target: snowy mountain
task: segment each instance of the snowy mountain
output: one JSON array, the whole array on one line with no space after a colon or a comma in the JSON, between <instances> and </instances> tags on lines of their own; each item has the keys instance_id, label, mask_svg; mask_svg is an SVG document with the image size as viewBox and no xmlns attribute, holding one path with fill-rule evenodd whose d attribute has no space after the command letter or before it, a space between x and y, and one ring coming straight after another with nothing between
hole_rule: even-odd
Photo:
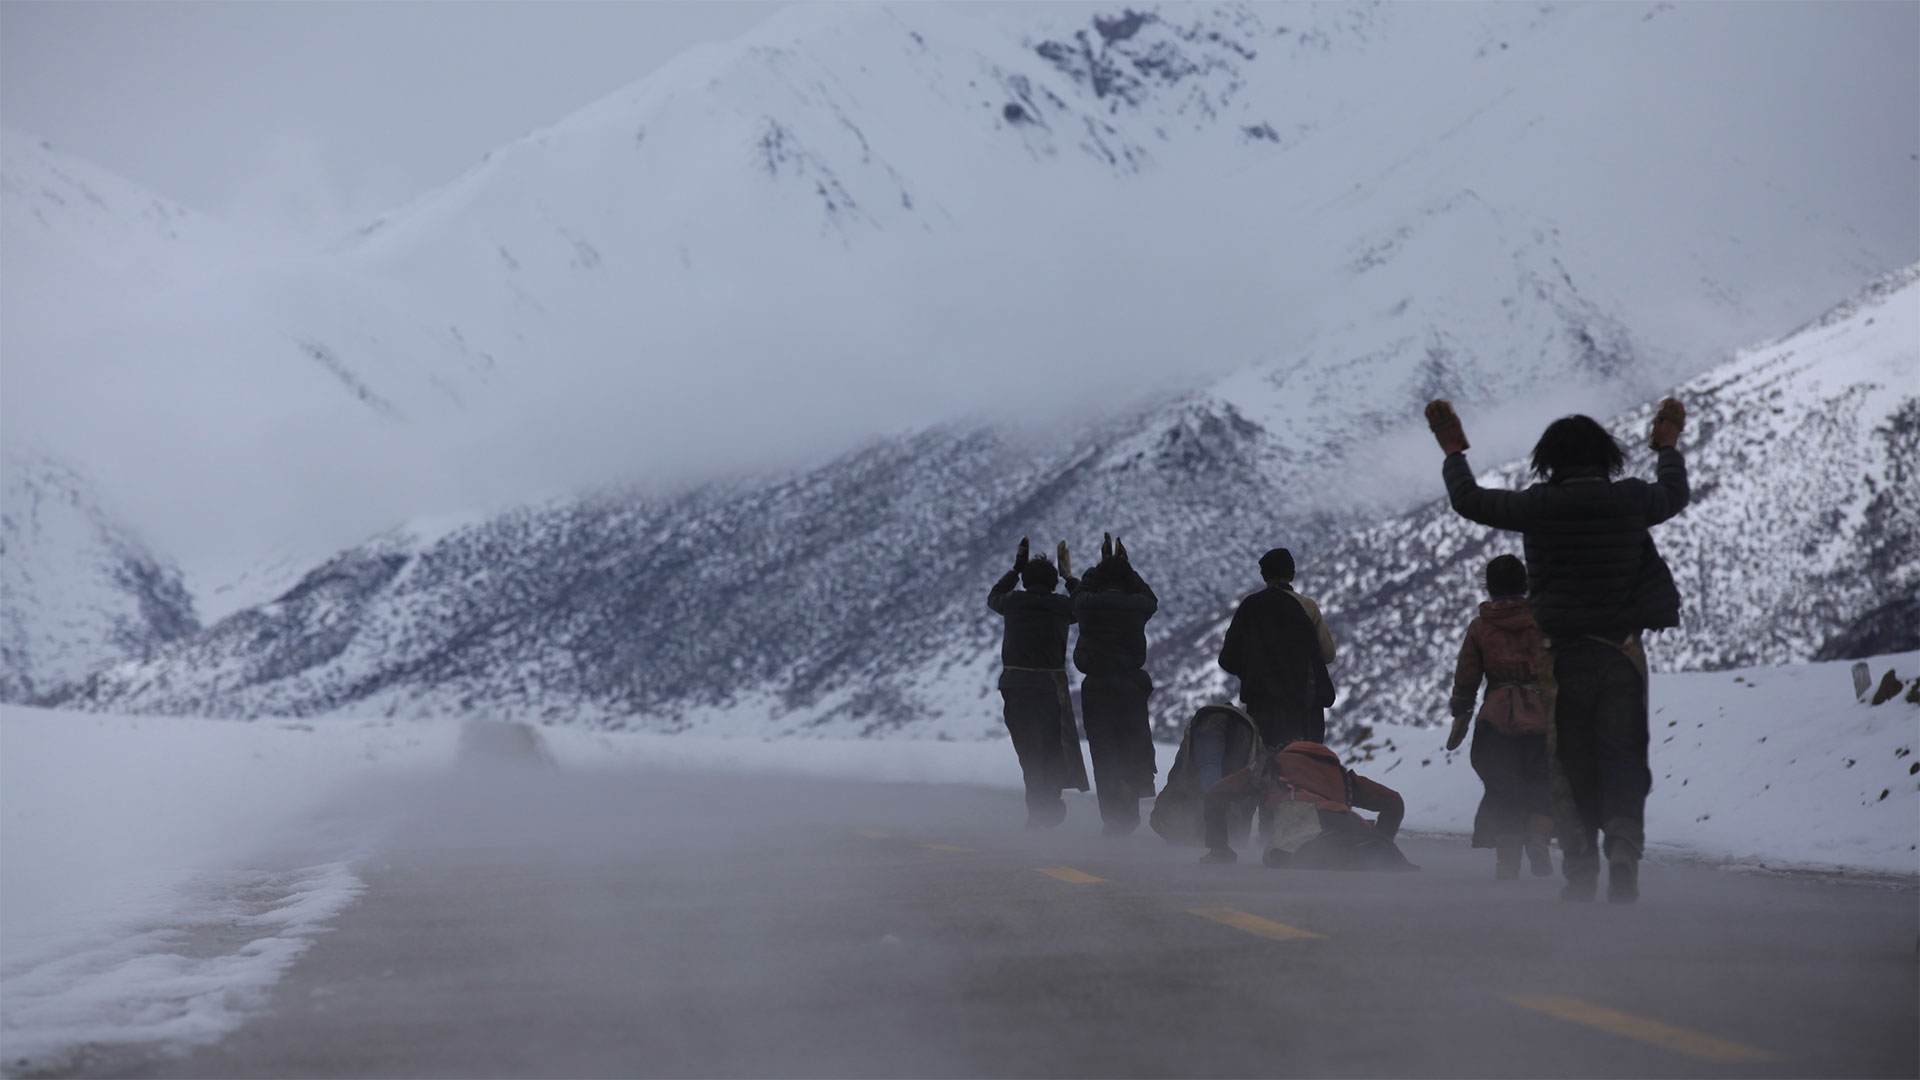
<instances>
[{"instance_id":1,"label":"snowy mountain","mask_svg":"<svg viewBox=\"0 0 1920 1080\"><path fill-rule=\"evenodd\" d=\"M1690 414L1680 447L1686 452L1694 500L1681 516L1655 529L1656 544L1672 569L1683 600L1681 626L1647 636L1650 662L1658 669L1708 670L1855 657L1920 648L1920 345L1920 265L1889 276L1800 330L1748 351L1677 389ZM1343 695L1333 714L1345 726L1444 720L1453 659L1483 591L1483 567L1497 553L1521 553L1520 537L1467 522L1441 500L1338 541L1302 570L1302 589L1317 599L1340 638L1353 644L1334 669ZM1180 672L1177 693L1201 700L1227 693L1227 680L1211 663L1230 611L1174 634L1157 661ZM1642 447L1651 404L1612 422L1636 470L1650 471L1651 457ZM1531 482L1523 462L1512 462L1482 477L1482 484L1516 488ZM1429 445L1424 453L1438 491L1440 454ZM1470 435L1483 414L1462 414Z\"/></svg>"},{"instance_id":2,"label":"snowy mountain","mask_svg":"<svg viewBox=\"0 0 1920 1080\"><path fill-rule=\"evenodd\" d=\"M118 665L56 701L101 710L237 716L329 713L464 714L480 711L658 730L871 734L897 730L972 738L995 730L998 624L981 603L1020 532L1078 540L1084 566L1096 526L1118 530L1163 599L1148 667L1164 683L1153 708L1163 730L1231 692L1213 662L1232 602L1255 586L1253 562L1282 520L1301 559L1301 587L1318 598L1345 648L1334 672L1344 695L1334 714L1345 729L1434 712L1489 557L1519 543L1463 521L1440 502L1355 532L1361 515L1306 517L1292 504L1276 439L1263 427L1210 399L1189 399L1066 443L1022 442L1006 430L948 428L880 443L819 469L777 481L710 486L671 500L608 496L541 507L434 532L398 532L337 555L272 604L239 613L148 661ZM1657 536L1687 600L1682 628L1653 640L1656 664L1706 669L1810 659L1884 604L1911 615L1920 567L1912 493L1920 377L1920 266L1889 277L1804 329L1740 356L1683 386L1695 503ZM1614 424L1630 442L1649 417L1640 409ZM1903 638L1872 643L1876 650L1916 647ZM1518 463L1491 478L1518 484ZM1436 478L1439 454L1422 448Z\"/></svg>"},{"instance_id":3,"label":"snowy mountain","mask_svg":"<svg viewBox=\"0 0 1920 1080\"><path fill-rule=\"evenodd\" d=\"M4 458L5 501L0 513L0 701L27 701L118 660L149 657L161 646L199 630L194 608L175 567L156 555L124 525L104 511L92 486L74 468L19 450Z\"/></svg>"},{"instance_id":4,"label":"snowy mountain","mask_svg":"<svg viewBox=\"0 0 1920 1080\"><path fill-rule=\"evenodd\" d=\"M734 43L694 51L643 81L492 155L470 174L315 258L259 258L196 226L174 236L107 224L147 212L130 184L85 179L105 208L46 177L94 175L36 141L8 138L0 203L6 282L30 281L56 259L108 265L129 235L168 254L127 298L72 289L39 306L0 292L1 421L83 464L119 509L175 558L208 618L241 611L129 683L115 672L87 693L135 708L236 713L502 704L620 722L693 725L763 702L796 727L831 721L866 728L932 721L984 686L992 630L974 609L1020 532L1089 541L1115 527L1172 587L1158 627L1198 625L1250 585L1250 553L1283 542L1304 552L1428 497L1418 405L1438 393L1504 422L1475 429L1482 452L1506 456L1558 411L1616 412L1920 254L1913 204L1865 181L1911 168L1915 124L1880 123L1885 88L1856 70L1871 25L1800 6L1173 5L1133 9L915 4L796 8ZM458 529L380 533L401 520L529 503ZM320 567L277 601L263 562ZM561 494L631 482L641 494L580 499Z\"/></svg>"},{"instance_id":5,"label":"snowy mountain","mask_svg":"<svg viewBox=\"0 0 1920 1080\"><path fill-rule=\"evenodd\" d=\"M83 465L180 561L199 597L292 542L312 561L412 516L510 504L612 482L672 483L821 462L879 435L981 416L1114 415L1150 395L1209 387L1294 450L1356 444L1405 427L1403 405L1440 387L1473 404L1595 394L1610 411L1920 256L1911 199L1886 197L1884 177L1910 175L1916 136L1857 60L1875 24L1805 6L1047 5L858 5L794 8L734 43L698 49L629 88L493 154L472 172L314 258L265 258L183 228L161 288L122 302L75 287L40 305L15 288L106 229L75 226L99 207L42 177L85 170L37 141L5 142L4 423ZM130 233L152 202L87 181Z\"/></svg>"}]
</instances>

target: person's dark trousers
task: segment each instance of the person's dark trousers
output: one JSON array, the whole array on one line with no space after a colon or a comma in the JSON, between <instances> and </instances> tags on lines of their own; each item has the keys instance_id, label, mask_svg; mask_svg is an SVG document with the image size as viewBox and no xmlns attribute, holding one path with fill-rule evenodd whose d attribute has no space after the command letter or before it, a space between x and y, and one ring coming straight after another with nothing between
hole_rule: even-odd
<instances>
[{"instance_id":1,"label":"person's dark trousers","mask_svg":"<svg viewBox=\"0 0 1920 1080\"><path fill-rule=\"evenodd\" d=\"M1568 878L1591 878L1599 866L1598 835L1604 829L1610 845L1625 845L1636 860L1644 847L1644 804L1652 782L1648 759L1649 735L1645 683L1640 669L1621 651L1599 641L1575 640L1555 643L1552 674L1557 684L1554 711L1557 762L1571 797L1574 821L1561 820L1562 843L1568 857L1562 861Z\"/></svg>"},{"instance_id":2,"label":"person's dark trousers","mask_svg":"<svg viewBox=\"0 0 1920 1080\"><path fill-rule=\"evenodd\" d=\"M1475 818L1472 846L1476 848L1499 847L1504 843L1519 846L1527 837L1530 816L1552 814L1551 782L1545 733L1507 734L1482 723L1475 724L1469 761L1484 785L1484 794Z\"/></svg>"},{"instance_id":3,"label":"person's dark trousers","mask_svg":"<svg viewBox=\"0 0 1920 1080\"><path fill-rule=\"evenodd\" d=\"M1015 747L1023 775L1029 821L1038 824L1055 824L1065 817L1065 804L1062 798L1060 704L1057 692L1050 680L1037 683L1032 690L1002 688L1005 722Z\"/></svg>"},{"instance_id":4,"label":"person's dark trousers","mask_svg":"<svg viewBox=\"0 0 1920 1080\"><path fill-rule=\"evenodd\" d=\"M1153 688L1151 680L1143 670L1120 675L1085 675L1081 688L1083 722L1102 819L1111 831L1132 831L1140 823L1139 799L1153 794L1155 768L1147 703Z\"/></svg>"},{"instance_id":5,"label":"person's dark trousers","mask_svg":"<svg viewBox=\"0 0 1920 1080\"><path fill-rule=\"evenodd\" d=\"M1264 702L1244 702L1245 710L1255 722L1263 743L1269 752L1274 752L1291 742L1302 740L1324 743L1326 730L1324 708L1293 706Z\"/></svg>"},{"instance_id":6,"label":"person's dark trousers","mask_svg":"<svg viewBox=\"0 0 1920 1080\"><path fill-rule=\"evenodd\" d=\"M1203 807L1204 839L1207 847L1212 850L1218 850L1230 847L1229 836L1229 813L1233 803L1230 799L1210 796L1204 799Z\"/></svg>"}]
</instances>

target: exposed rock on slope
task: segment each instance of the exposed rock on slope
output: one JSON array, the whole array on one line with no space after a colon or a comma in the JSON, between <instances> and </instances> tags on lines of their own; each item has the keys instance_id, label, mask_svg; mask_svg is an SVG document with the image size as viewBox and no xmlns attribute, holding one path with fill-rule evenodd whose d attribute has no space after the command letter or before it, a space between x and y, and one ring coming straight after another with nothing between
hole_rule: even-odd
<instances>
[{"instance_id":1,"label":"exposed rock on slope","mask_svg":"<svg viewBox=\"0 0 1920 1080\"><path fill-rule=\"evenodd\" d=\"M76 470L37 455L11 451L0 462L5 477L4 502L0 504L0 700L26 703L98 668L122 659L152 657L163 644L191 635L199 626L177 569L151 553L139 539L104 511L93 488Z\"/></svg>"}]
</instances>

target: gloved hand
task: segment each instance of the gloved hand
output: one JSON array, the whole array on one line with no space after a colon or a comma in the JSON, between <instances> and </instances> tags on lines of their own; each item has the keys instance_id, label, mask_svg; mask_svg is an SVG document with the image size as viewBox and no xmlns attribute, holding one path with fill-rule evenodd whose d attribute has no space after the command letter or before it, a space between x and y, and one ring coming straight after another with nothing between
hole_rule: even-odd
<instances>
[{"instance_id":1,"label":"gloved hand","mask_svg":"<svg viewBox=\"0 0 1920 1080\"><path fill-rule=\"evenodd\" d=\"M1465 451L1470 446L1459 419L1450 402L1445 399L1434 399L1425 406L1425 415L1430 428L1443 451L1448 454Z\"/></svg>"},{"instance_id":2,"label":"gloved hand","mask_svg":"<svg viewBox=\"0 0 1920 1080\"><path fill-rule=\"evenodd\" d=\"M1658 449L1675 446L1685 423L1685 409L1680 401L1672 397L1666 397L1660 403L1651 426L1647 444L1650 449Z\"/></svg>"},{"instance_id":3,"label":"gloved hand","mask_svg":"<svg viewBox=\"0 0 1920 1080\"><path fill-rule=\"evenodd\" d=\"M1069 550L1064 540L1058 543L1056 551L1056 560L1059 573L1063 579L1072 576L1070 566Z\"/></svg>"},{"instance_id":4,"label":"gloved hand","mask_svg":"<svg viewBox=\"0 0 1920 1080\"><path fill-rule=\"evenodd\" d=\"M1016 573L1024 572L1029 560L1029 539L1024 535L1017 548L1013 568Z\"/></svg>"},{"instance_id":5,"label":"gloved hand","mask_svg":"<svg viewBox=\"0 0 1920 1080\"><path fill-rule=\"evenodd\" d=\"M1455 718L1445 746L1446 750L1451 751L1456 749L1462 744L1469 729L1470 719L1466 717Z\"/></svg>"}]
</instances>

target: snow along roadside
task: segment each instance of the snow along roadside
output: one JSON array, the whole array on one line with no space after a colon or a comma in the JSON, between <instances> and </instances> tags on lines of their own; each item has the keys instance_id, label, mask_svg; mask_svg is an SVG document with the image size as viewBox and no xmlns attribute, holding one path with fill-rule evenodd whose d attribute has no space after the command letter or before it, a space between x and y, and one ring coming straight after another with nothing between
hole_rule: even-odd
<instances>
[{"instance_id":1,"label":"snow along roadside","mask_svg":"<svg viewBox=\"0 0 1920 1080\"><path fill-rule=\"evenodd\" d=\"M118 717L0 706L0 1072L51 1064L80 1044L212 1040L236 1026L323 924L359 894L351 863L377 823L342 816L338 807L357 783L451 767L462 734L459 723L331 718L313 723ZM1920 707L1899 698L1877 707L1854 701L1849 662L1656 676L1652 693L1655 785L1647 813L1654 850L1737 865L1915 874L1920 824ZM579 769L755 772L899 782L976 784L1018 791L1018 767L1007 741L728 739L609 732L577 727L540 729L545 749L561 766ZM1480 791L1464 752L1444 753L1442 728L1378 728L1354 763L1407 797L1409 829L1467 834ZM1909 685L1920 675L1920 652L1870 660L1875 686L1890 667ZM1092 797L1080 797L1071 812L1083 823L1094 820ZM1163 776L1175 748L1160 746Z\"/></svg>"},{"instance_id":2,"label":"snow along roadside","mask_svg":"<svg viewBox=\"0 0 1920 1080\"><path fill-rule=\"evenodd\" d=\"M1654 787L1646 809L1651 849L1740 866L1920 875L1920 707L1900 699L1876 707L1854 700L1849 661L1704 673L1654 673L1651 695ZM1016 790L1020 773L1007 741L741 739L544 728L545 743L560 765L578 768L653 767L689 771L756 771L824 778L971 784ZM1481 791L1465 750L1444 752L1445 728L1381 724L1358 752L1340 748L1360 772L1398 789L1408 801L1407 827L1420 832L1469 834ZM1875 686L1890 667L1910 686L1920 674L1920 652L1868 660ZM1435 673L1435 715L1445 712L1446 673ZM1176 747L1157 747L1163 780ZM1071 812L1084 818L1095 813L1089 796Z\"/></svg>"},{"instance_id":3,"label":"snow along roadside","mask_svg":"<svg viewBox=\"0 0 1920 1080\"><path fill-rule=\"evenodd\" d=\"M1645 812L1650 849L1743 866L1920 874L1920 708L1900 697L1876 707L1854 699L1850 661L1699 673L1653 673L1650 762L1654 783ZM1468 745L1446 753L1444 729L1381 725L1362 745L1360 771L1400 790L1407 799L1409 828L1470 834L1481 788L1468 760ZM1868 659L1875 687L1890 668L1909 686L1920 676L1920 651ZM1435 710L1444 713L1446 686L1436 678Z\"/></svg>"},{"instance_id":4,"label":"snow along roadside","mask_svg":"<svg viewBox=\"0 0 1920 1080\"><path fill-rule=\"evenodd\" d=\"M240 722L79 714L0 706L0 1069L54 1067L78 1045L156 1040L202 1042L231 1030L324 923L356 897L362 887L349 866L374 825L339 813L354 784L452 763L458 725L336 720L315 725L283 721Z\"/></svg>"}]
</instances>

